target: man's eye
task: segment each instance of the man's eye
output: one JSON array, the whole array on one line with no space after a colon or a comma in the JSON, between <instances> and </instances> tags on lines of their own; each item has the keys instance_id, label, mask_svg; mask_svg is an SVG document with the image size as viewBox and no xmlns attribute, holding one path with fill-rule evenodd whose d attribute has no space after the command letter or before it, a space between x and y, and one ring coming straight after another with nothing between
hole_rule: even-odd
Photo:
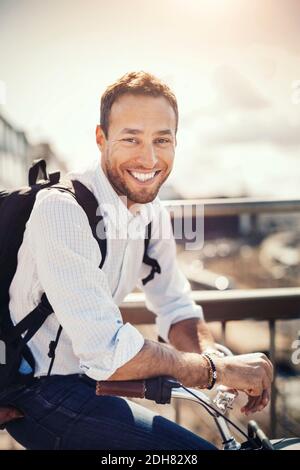
<instances>
[{"instance_id":1,"label":"man's eye","mask_svg":"<svg viewBox=\"0 0 300 470\"><path fill-rule=\"evenodd\" d=\"M137 143L137 140L134 138L125 138L120 141L124 142L133 143Z\"/></svg>"},{"instance_id":2,"label":"man's eye","mask_svg":"<svg viewBox=\"0 0 300 470\"><path fill-rule=\"evenodd\" d=\"M166 138L160 138L156 140L156 143L164 145L162 144L168 144L172 141L170 139Z\"/></svg>"}]
</instances>

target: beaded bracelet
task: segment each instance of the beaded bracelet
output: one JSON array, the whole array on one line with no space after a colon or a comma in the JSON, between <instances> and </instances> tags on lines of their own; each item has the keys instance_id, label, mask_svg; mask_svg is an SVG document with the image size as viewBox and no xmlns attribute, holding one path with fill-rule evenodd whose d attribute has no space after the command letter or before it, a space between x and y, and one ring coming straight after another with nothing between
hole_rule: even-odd
<instances>
[{"instance_id":1,"label":"beaded bracelet","mask_svg":"<svg viewBox=\"0 0 300 470\"><path fill-rule=\"evenodd\" d=\"M202 355L209 365L209 379L208 384L206 388L209 390L211 390L214 386L216 382L217 378L217 373L215 365L213 361L209 355L207 354L202 354Z\"/></svg>"}]
</instances>

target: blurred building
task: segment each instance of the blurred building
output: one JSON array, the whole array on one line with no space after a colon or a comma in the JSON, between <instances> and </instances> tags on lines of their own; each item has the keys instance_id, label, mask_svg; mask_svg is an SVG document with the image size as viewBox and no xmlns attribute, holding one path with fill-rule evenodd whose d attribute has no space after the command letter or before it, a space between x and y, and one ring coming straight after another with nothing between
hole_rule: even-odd
<instances>
[{"instance_id":1,"label":"blurred building","mask_svg":"<svg viewBox=\"0 0 300 470\"><path fill-rule=\"evenodd\" d=\"M26 181L26 175L30 160L30 145L24 132L16 128L10 123L0 113L0 186L5 187L10 187L23 185Z\"/></svg>"},{"instance_id":2,"label":"blurred building","mask_svg":"<svg viewBox=\"0 0 300 470\"><path fill-rule=\"evenodd\" d=\"M25 185L27 181L28 168L30 167L32 161L37 158L44 158L47 162L48 171L59 170L64 174L67 170L66 165L56 154L51 147L49 143L43 142L36 144L31 144L24 131L19 129L11 123L0 113L0 188L11 188Z\"/></svg>"}]
</instances>

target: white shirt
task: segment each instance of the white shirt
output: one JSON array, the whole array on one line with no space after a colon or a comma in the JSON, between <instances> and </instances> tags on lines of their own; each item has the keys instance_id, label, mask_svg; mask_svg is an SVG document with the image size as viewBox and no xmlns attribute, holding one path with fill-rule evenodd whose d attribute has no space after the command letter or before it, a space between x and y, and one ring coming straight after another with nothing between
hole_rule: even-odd
<instances>
[{"instance_id":1,"label":"white shirt","mask_svg":"<svg viewBox=\"0 0 300 470\"><path fill-rule=\"evenodd\" d=\"M47 375L50 360L48 356L49 342L54 339L60 324L64 327L57 347L52 374L64 374L84 373L96 380L105 380L140 351L144 343L144 338L134 326L129 323L124 324L118 306L136 285L145 292L146 306L157 315L157 323L160 336L167 340L170 326L178 321L194 317L203 318L202 309L190 299L190 285L179 269L176 262L176 248L173 236L163 239L160 235L161 226L165 224L170 227L170 216L157 197L152 203L140 205L140 213L135 215L130 212L110 184L102 170L99 162L95 162L88 170L82 173L71 173L67 177L79 180L91 190L99 203L107 232L107 253L103 268L99 269L101 254L98 244L92 234L86 214L71 195L54 189L40 191L25 230L23 242L19 250L17 270L10 288L10 310L13 321L17 323L39 303L42 293L46 293L54 312L30 341L29 346L36 361L35 376ZM151 268L142 263L144 251L144 236L146 225L152 220L152 235L147 254L159 262L162 272L144 287L140 281L150 273ZM141 228L141 237L120 237L121 233L137 227Z\"/></svg>"}]
</instances>

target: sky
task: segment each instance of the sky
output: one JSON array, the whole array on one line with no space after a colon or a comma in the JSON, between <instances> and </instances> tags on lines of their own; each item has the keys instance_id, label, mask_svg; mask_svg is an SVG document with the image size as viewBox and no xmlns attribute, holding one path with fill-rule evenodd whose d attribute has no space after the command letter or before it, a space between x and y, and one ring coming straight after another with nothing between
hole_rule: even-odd
<instances>
[{"instance_id":1,"label":"sky","mask_svg":"<svg viewBox=\"0 0 300 470\"><path fill-rule=\"evenodd\" d=\"M244 195L290 197L300 197L300 0L109 0L44 0L0 0L0 99L0 111L13 123L26 131L33 142L49 141L71 169L83 168L99 155L94 136L96 125L99 121L99 104L101 95L107 86L128 71L137 70L149 71L168 83L178 98L180 116L177 153L171 181L184 197L237 196Z\"/></svg>"}]
</instances>

